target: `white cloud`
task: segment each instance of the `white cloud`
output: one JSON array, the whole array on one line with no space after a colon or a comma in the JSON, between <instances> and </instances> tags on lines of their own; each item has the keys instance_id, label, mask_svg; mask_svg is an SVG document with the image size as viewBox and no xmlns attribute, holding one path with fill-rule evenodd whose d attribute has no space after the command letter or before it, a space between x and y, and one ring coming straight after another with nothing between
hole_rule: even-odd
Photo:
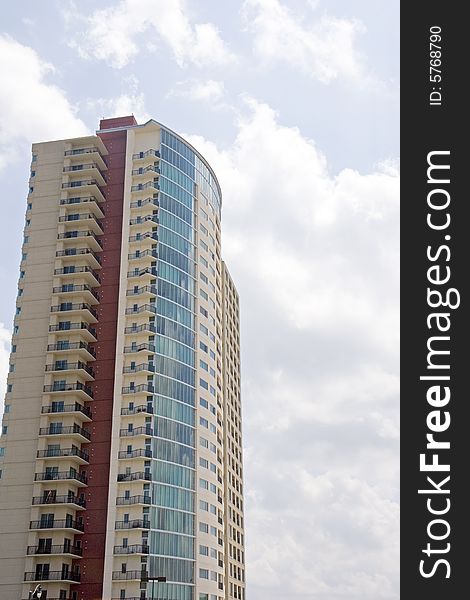
<instances>
[{"instance_id":1,"label":"white cloud","mask_svg":"<svg viewBox=\"0 0 470 600\"><path fill-rule=\"evenodd\" d=\"M122 68L137 56L140 50L138 41L148 29L157 34L159 40L169 47L177 63L181 68L190 63L199 67L203 66L226 65L234 60L234 55L228 50L215 25L210 23L191 23L189 18L185 0L122 0L113 6L95 11L89 16L81 16L73 9L73 20L70 13L65 13L69 24L81 20L85 25L85 31L76 36L71 45L76 48L83 58L95 58L109 62L114 68ZM155 40L151 40L151 49L155 52Z\"/></svg>"},{"instance_id":2,"label":"white cloud","mask_svg":"<svg viewBox=\"0 0 470 600\"><path fill-rule=\"evenodd\" d=\"M10 349L11 332L0 321L0 416L3 412L3 396L6 389L6 381L8 372Z\"/></svg>"},{"instance_id":3,"label":"white cloud","mask_svg":"<svg viewBox=\"0 0 470 600\"><path fill-rule=\"evenodd\" d=\"M242 11L245 19L247 29L253 34L253 48L256 56L268 64L279 62L284 62L306 73L325 84L340 77L364 83L368 79L361 55L355 46L357 35L365 31L364 26L357 20L341 19L325 14L311 24L306 24L278 0L245 0Z\"/></svg>"},{"instance_id":4,"label":"white cloud","mask_svg":"<svg viewBox=\"0 0 470 600\"><path fill-rule=\"evenodd\" d=\"M124 91L119 95L113 98L89 98L84 103L85 107L101 114L102 117L108 118L133 114L139 123L146 122L150 117L146 107L144 93L139 91L139 80L134 76L130 76L123 80Z\"/></svg>"},{"instance_id":5,"label":"white cloud","mask_svg":"<svg viewBox=\"0 0 470 600\"><path fill-rule=\"evenodd\" d=\"M242 317L242 352L248 581L253 599L306 597L318 600L398 600L398 305L398 168L390 159L366 175L348 168L333 176L323 153L296 128L281 125L275 112L267 105L246 97L246 109L239 119L236 140L225 150L199 136L186 136L214 166L223 190L223 252L240 293Z\"/></svg>"},{"instance_id":6,"label":"white cloud","mask_svg":"<svg viewBox=\"0 0 470 600\"><path fill-rule=\"evenodd\" d=\"M76 115L73 107L62 90L47 81L47 77L54 72L54 67L41 59L33 49L23 45L6 35L0 35L0 71L2 78L0 89L0 168L14 159L16 154L23 151L34 142L84 135L90 132Z\"/></svg>"},{"instance_id":7,"label":"white cloud","mask_svg":"<svg viewBox=\"0 0 470 600\"><path fill-rule=\"evenodd\" d=\"M192 79L187 81L179 82L177 88L169 92L168 96L178 96L187 98L191 100L210 102L217 102L221 100L225 94L225 89L223 81L207 80L202 81L196 79Z\"/></svg>"}]
</instances>

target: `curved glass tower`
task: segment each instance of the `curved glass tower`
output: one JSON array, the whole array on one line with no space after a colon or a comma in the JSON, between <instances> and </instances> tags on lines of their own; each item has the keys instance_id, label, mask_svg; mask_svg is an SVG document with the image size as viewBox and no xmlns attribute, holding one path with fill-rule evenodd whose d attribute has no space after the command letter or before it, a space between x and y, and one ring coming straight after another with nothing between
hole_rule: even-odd
<instances>
[{"instance_id":1,"label":"curved glass tower","mask_svg":"<svg viewBox=\"0 0 470 600\"><path fill-rule=\"evenodd\" d=\"M245 599L238 294L220 254L221 191L214 172L201 155L184 139L153 120L141 126L130 117L103 120L97 136L34 145L27 221L33 235L25 237L20 316L15 322L14 350L18 352L32 314L28 302L28 259L32 244L46 248L51 270L44 269L44 291L53 283L40 317L44 322L38 333L44 340L32 356L11 354L15 374L9 380L1 460L0 500L4 501L2 515L12 517L14 508L8 498L28 493L26 504L6 531L25 531L17 556L8 558L8 534L0 543L6 578L0 577L7 598L25 598L39 584L50 598L70 600L122 599L195 600ZM16 427L29 410L32 441L24 452L32 465L21 487L13 472L20 432ZM38 384L26 391L14 379L28 363L37 369ZM46 240L34 224L58 223L54 237L47 228ZM55 172L58 180L57 193L49 184Z\"/></svg>"}]
</instances>

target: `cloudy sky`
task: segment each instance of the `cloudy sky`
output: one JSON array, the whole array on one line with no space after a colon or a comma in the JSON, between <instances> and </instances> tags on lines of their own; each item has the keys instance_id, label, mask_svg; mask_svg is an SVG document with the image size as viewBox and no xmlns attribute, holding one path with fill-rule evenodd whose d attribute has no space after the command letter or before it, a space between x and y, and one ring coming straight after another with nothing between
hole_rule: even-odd
<instances>
[{"instance_id":1,"label":"cloudy sky","mask_svg":"<svg viewBox=\"0 0 470 600\"><path fill-rule=\"evenodd\" d=\"M94 132L100 118L134 113L140 123L152 117L188 138L213 165L223 189L223 253L239 289L241 300L248 600L398 600L398 182L398 0L79 0L7 1L0 3L0 176L2 216L0 223L0 378L5 379L25 209L31 143Z\"/></svg>"}]
</instances>

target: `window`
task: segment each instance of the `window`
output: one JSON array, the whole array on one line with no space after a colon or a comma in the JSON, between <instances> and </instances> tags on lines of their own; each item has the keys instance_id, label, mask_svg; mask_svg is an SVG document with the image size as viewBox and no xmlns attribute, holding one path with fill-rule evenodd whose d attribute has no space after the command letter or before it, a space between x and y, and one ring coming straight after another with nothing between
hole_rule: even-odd
<instances>
[{"instance_id":1,"label":"window","mask_svg":"<svg viewBox=\"0 0 470 600\"><path fill-rule=\"evenodd\" d=\"M31 162L32 160L32 162L36 162L37 160L38 155L33 153L32 156Z\"/></svg>"},{"instance_id":2,"label":"window","mask_svg":"<svg viewBox=\"0 0 470 600\"><path fill-rule=\"evenodd\" d=\"M23 241L24 245L25 244L29 242L29 236L24 236Z\"/></svg>"},{"instance_id":3,"label":"window","mask_svg":"<svg viewBox=\"0 0 470 600\"><path fill-rule=\"evenodd\" d=\"M203 522L199 522L199 531L204 533L208 533L209 529L209 528L208 524Z\"/></svg>"},{"instance_id":4,"label":"window","mask_svg":"<svg viewBox=\"0 0 470 600\"><path fill-rule=\"evenodd\" d=\"M10 409L11 405L9 404L5 404L4 407L4 413L6 414L10 413Z\"/></svg>"},{"instance_id":5,"label":"window","mask_svg":"<svg viewBox=\"0 0 470 600\"><path fill-rule=\"evenodd\" d=\"M208 371L209 368L207 363L201 360L200 361L200 367L206 371Z\"/></svg>"},{"instance_id":6,"label":"window","mask_svg":"<svg viewBox=\"0 0 470 600\"><path fill-rule=\"evenodd\" d=\"M200 256L200 261L207 269L209 265L208 266L208 261L202 256Z\"/></svg>"},{"instance_id":7,"label":"window","mask_svg":"<svg viewBox=\"0 0 470 600\"><path fill-rule=\"evenodd\" d=\"M204 556L208 556L209 554L209 550L208 546L200 545L199 548L199 554L203 555Z\"/></svg>"},{"instance_id":8,"label":"window","mask_svg":"<svg viewBox=\"0 0 470 600\"><path fill-rule=\"evenodd\" d=\"M9 367L9 372L12 373L15 371L15 364L10 364Z\"/></svg>"},{"instance_id":9,"label":"window","mask_svg":"<svg viewBox=\"0 0 470 600\"><path fill-rule=\"evenodd\" d=\"M203 299L207 301L208 299L208 294L202 289L200 289L200 294Z\"/></svg>"},{"instance_id":10,"label":"window","mask_svg":"<svg viewBox=\"0 0 470 600\"><path fill-rule=\"evenodd\" d=\"M13 384L8 384L7 387L7 393L10 392L12 392L13 386Z\"/></svg>"},{"instance_id":11,"label":"window","mask_svg":"<svg viewBox=\"0 0 470 600\"><path fill-rule=\"evenodd\" d=\"M209 332L207 327L205 326L201 323L200 326L200 331L206 335L208 335Z\"/></svg>"},{"instance_id":12,"label":"window","mask_svg":"<svg viewBox=\"0 0 470 600\"><path fill-rule=\"evenodd\" d=\"M200 244L204 251L205 249L206 253L208 251L208 247L206 243L202 240L200 240Z\"/></svg>"},{"instance_id":13,"label":"window","mask_svg":"<svg viewBox=\"0 0 470 600\"><path fill-rule=\"evenodd\" d=\"M209 579L209 570L205 569L199 569L199 577L205 579Z\"/></svg>"},{"instance_id":14,"label":"window","mask_svg":"<svg viewBox=\"0 0 470 600\"><path fill-rule=\"evenodd\" d=\"M211 535L216 536L217 536L217 528L213 526L212 527L211 525L210 530Z\"/></svg>"},{"instance_id":15,"label":"window","mask_svg":"<svg viewBox=\"0 0 470 600\"><path fill-rule=\"evenodd\" d=\"M3 435L7 434L8 430L8 426L7 425L3 425L2 428L2 435Z\"/></svg>"},{"instance_id":16,"label":"window","mask_svg":"<svg viewBox=\"0 0 470 600\"><path fill-rule=\"evenodd\" d=\"M202 437L200 437L200 445L203 447L207 448L209 447L209 443L208 440Z\"/></svg>"},{"instance_id":17,"label":"window","mask_svg":"<svg viewBox=\"0 0 470 600\"><path fill-rule=\"evenodd\" d=\"M208 351L208 346L202 342L200 342L200 349L204 350L203 351L207 353Z\"/></svg>"},{"instance_id":18,"label":"window","mask_svg":"<svg viewBox=\"0 0 470 600\"><path fill-rule=\"evenodd\" d=\"M21 261L23 261L27 259L27 253L23 252L22 255Z\"/></svg>"},{"instance_id":19,"label":"window","mask_svg":"<svg viewBox=\"0 0 470 600\"><path fill-rule=\"evenodd\" d=\"M4 447L0 447L0 457L3 457L5 453L5 449Z\"/></svg>"},{"instance_id":20,"label":"window","mask_svg":"<svg viewBox=\"0 0 470 600\"><path fill-rule=\"evenodd\" d=\"M20 273L19 278L22 279L25 277L25 271L21 270L23 271L20 271Z\"/></svg>"},{"instance_id":21,"label":"window","mask_svg":"<svg viewBox=\"0 0 470 600\"><path fill-rule=\"evenodd\" d=\"M26 227L29 227L31 225L31 221L30 219L26 219L25 224Z\"/></svg>"},{"instance_id":22,"label":"window","mask_svg":"<svg viewBox=\"0 0 470 600\"><path fill-rule=\"evenodd\" d=\"M13 344L11 348L11 352L14 353L16 353L17 349L17 345L15 344Z\"/></svg>"},{"instance_id":23,"label":"window","mask_svg":"<svg viewBox=\"0 0 470 600\"><path fill-rule=\"evenodd\" d=\"M18 297L21 297L22 296L24 292L23 288L19 288L18 291Z\"/></svg>"},{"instance_id":24,"label":"window","mask_svg":"<svg viewBox=\"0 0 470 600\"><path fill-rule=\"evenodd\" d=\"M208 468L209 466L209 461L201 457L200 456L199 462L200 466L205 467L203 468Z\"/></svg>"},{"instance_id":25,"label":"window","mask_svg":"<svg viewBox=\"0 0 470 600\"><path fill-rule=\"evenodd\" d=\"M13 329L13 334L18 334L19 332L19 326L17 325L15 325Z\"/></svg>"},{"instance_id":26,"label":"window","mask_svg":"<svg viewBox=\"0 0 470 600\"><path fill-rule=\"evenodd\" d=\"M20 315L21 313L21 307L16 307L15 314L16 315Z\"/></svg>"},{"instance_id":27,"label":"window","mask_svg":"<svg viewBox=\"0 0 470 600\"><path fill-rule=\"evenodd\" d=\"M206 275L201 272L200 275L201 279L204 283L208 284L208 279Z\"/></svg>"},{"instance_id":28,"label":"window","mask_svg":"<svg viewBox=\"0 0 470 600\"><path fill-rule=\"evenodd\" d=\"M207 409L208 408L208 404L207 400L206 400L202 398L200 398L200 405L205 408Z\"/></svg>"},{"instance_id":29,"label":"window","mask_svg":"<svg viewBox=\"0 0 470 600\"><path fill-rule=\"evenodd\" d=\"M199 487L206 490L209 488L209 482L204 479L200 478L199 481Z\"/></svg>"},{"instance_id":30,"label":"window","mask_svg":"<svg viewBox=\"0 0 470 600\"><path fill-rule=\"evenodd\" d=\"M209 424L206 418L200 417L200 425L201 425L207 429L209 426Z\"/></svg>"},{"instance_id":31,"label":"window","mask_svg":"<svg viewBox=\"0 0 470 600\"><path fill-rule=\"evenodd\" d=\"M207 390L208 388L209 390L209 385L204 379L200 378L200 386Z\"/></svg>"},{"instance_id":32,"label":"window","mask_svg":"<svg viewBox=\"0 0 470 600\"><path fill-rule=\"evenodd\" d=\"M204 308L201 305L200 309L200 313L207 318L208 316L208 311Z\"/></svg>"},{"instance_id":33,"label":"window","mask_svg":"<svg viewBox=\"0 0 470 600\"><path fill-rule=\"evenodd\" d=\"M205 500L200 500L199 502L199 506L200 510L207 511L209 510L209 506L208 502L204 501Z\"/></svg>"}]
</instances>

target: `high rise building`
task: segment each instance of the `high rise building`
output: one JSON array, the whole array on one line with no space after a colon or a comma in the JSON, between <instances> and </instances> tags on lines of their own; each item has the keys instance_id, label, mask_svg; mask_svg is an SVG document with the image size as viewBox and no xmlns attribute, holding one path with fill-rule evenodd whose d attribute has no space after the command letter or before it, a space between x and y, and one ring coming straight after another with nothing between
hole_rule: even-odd
<instances>
[{"instance_id":1,"label":"high rise building","mask_svg":"<svg viewBox=\"0 0 470 600\"><path fill-rule=\"evenodd\" d=\"M38 586L47 600L141 600L220 600L245 598L242 441L241 436L239 308L238 294L221 256L221 190L211 166L186 140L153 120L139 126L133 117L102 120L96 136L34 144L10 363L0 446L0 599L25 600Z\"/></svg>"}]
</instances>

